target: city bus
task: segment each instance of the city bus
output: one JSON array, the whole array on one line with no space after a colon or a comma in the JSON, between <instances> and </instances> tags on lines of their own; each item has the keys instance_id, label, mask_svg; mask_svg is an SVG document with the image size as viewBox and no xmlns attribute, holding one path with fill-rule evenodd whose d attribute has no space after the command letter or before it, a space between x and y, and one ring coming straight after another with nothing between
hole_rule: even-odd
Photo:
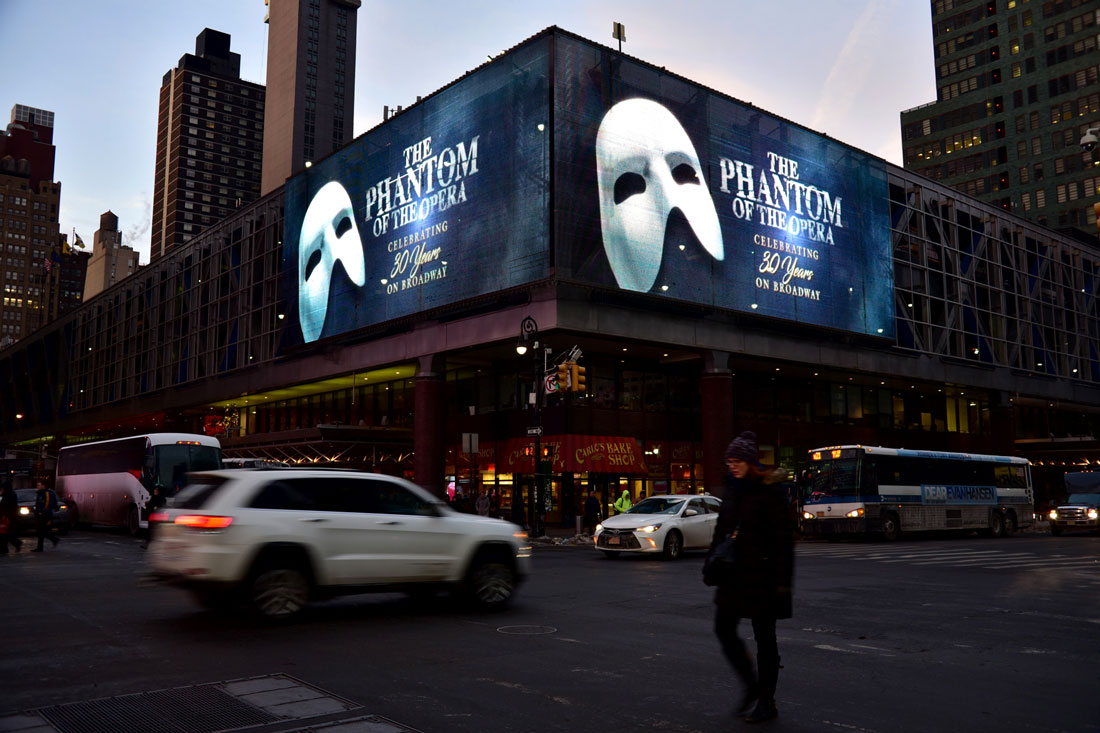
<instances>
[{"instance_id":1,"label":"city bus","mask_svg":"<svg viewBox=\"0 0 1100 733\"><path fill-rule=\"evenodd\" d=\"M134 535L147 526L146 504L154 489L159 488L167 500L184 485L187 472L222 468L220 442L214 437L183 433L154 433L117 439L82 443L62 448L58 455L55 492L69 504L73 522L122 527Z\"/></svg>"},{"instance_id":2,"label":"city bus","mask_svg":"<svg viewBox=\"0 0 1100 733\"><path fill-rule=\"evenodd\" d=\"M1016 457L901 449L856 445L843 445L810 450L810 467L803 490L802 527L803 535L880 534L887 540L896 540L901 533L934 530L980 530L994 537L1010 536L1018 529L1034 522L1034 500L1029 460Z\"/></svg>"}]
</instances>

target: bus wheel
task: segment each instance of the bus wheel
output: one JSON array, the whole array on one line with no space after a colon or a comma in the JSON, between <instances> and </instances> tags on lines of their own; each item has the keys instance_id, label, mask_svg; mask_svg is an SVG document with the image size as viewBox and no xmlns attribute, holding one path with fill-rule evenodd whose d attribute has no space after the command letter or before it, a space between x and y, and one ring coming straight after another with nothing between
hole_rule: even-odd
<instances>
[{"instance_id":1,"label":"bus wheel","mask_svg":"<svg viewBox=\"0 0 1100 733\"><path fill-rule=\"evenodd\" d=\"M898 539L900 535L900 523L897 515L893 513L886 513L882 519L882 530L884 539L888 541L894 541Z\"/></svg>"},{"instance_id":2,"label":"bus wheel","mask_svg":"<svg viewBox=\"0 0 1100 733\"><path fill-rule=\"evenodd\" d=\"M998 538L1004 536L1004 516L998 511L993 511L990 516L988 532L991 537Z\"/></svg>"},{"instance_id":3,"label":"bus wheel","mask_svg":"<svg viewBox=\"0 0 1100 733\"><path fill-rule=\"evenodd\" d=\"M138 508L134 505L130 505L127 515L126 528L128 533L132 536L137 536L140 530L140 521Z\"/></svg>"},{"instance_id":4,"label":"bus wheel","mask_svg":"<svg viewBox=\"0 0 1100 733\"><path fill-rule=\"evenodd\" d=\"M1005 537L1012 537L1017 530L1018 526L1015 514L1010 511L1005 514L1003 524L1003 533Z\"/></svg>"}]
</instances>

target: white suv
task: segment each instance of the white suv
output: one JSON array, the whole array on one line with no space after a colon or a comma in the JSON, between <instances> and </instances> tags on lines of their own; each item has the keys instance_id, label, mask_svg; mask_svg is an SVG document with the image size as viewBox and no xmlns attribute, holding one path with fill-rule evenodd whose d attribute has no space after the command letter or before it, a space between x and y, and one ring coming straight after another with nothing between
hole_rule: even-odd
<instances>
[{"instance_id":1,"label":"white suv","mask_svg":"<svg viewBox=\"0 0 1100 733\"><path fill-rule=\"evenodd\" d=\"M350 593L391 590L421 593L441 587L455 588L484 609L506 605L529 570L530 546L516 524L453 511L433 495L398 477L349 471L277 469L237 469L192 474L186 487L163 510L153 515L149 560L155 578L187 587L201 604L210 608L241 598L262 616L278 620L297 614L310 599Z\"/></svg>"}]
</instances>

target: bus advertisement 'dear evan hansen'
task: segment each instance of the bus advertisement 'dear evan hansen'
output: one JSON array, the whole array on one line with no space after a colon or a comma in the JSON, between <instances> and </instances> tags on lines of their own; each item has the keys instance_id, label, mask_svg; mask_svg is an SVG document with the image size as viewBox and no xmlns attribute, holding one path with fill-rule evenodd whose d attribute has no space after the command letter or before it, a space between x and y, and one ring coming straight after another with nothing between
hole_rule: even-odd
<instances>
[{"instance_id":1,"label":"bus advertisement 'dear evan hansen'","mask_svg":"<svg viewBox=\"0 0 1100 733\"><path fill-rule=\"evenodd\" d=\"M886 175L882 162L850 147L782 121L769 114L572 37L560 34L556 39L555 137L556 264L559 277L884 338L894 338L893 282Z\"/></svg>"},{"instance_id":2,"label":"bus advertisement 'dear evan hansen'","mask_svg":"<svg viewBox=\"0 0 1100 733\"><path fill-rule=\"evenodd\" d=\"M283 297L288 317L282 347L292 347L530 282L549 275L549 38L517 48L504 62L490 64L399 115L287 181L283 249Z\"/></svg>"}]
</instances>

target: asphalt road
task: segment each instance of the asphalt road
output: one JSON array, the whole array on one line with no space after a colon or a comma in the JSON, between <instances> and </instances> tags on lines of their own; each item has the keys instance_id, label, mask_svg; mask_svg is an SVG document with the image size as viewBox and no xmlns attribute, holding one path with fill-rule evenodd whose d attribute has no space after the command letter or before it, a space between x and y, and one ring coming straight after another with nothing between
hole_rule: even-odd
<instances>
[{"instance_id":1,"label":"asphalt road","mask_svg":"<svg viewBox=\"0 0 1100 733\"><path fill-rule=\"evenodd\" d=\"M356 596L318 604L299 623L275 628L258 625L245 616L202 613L177 589L139 584L145 569L139 541L109 532L77 531L53 551L0 558L0 713L203 683L283 673L420 731L712 731L748 728L731 713L739 691L713 637L711 591L700 584L700 555L671 563L639 556L610 561L590 548L536 546L533 576L507 612L485 615L464 611L441 597L425 604L397 595ZM795 617L778 625L783 666L777 696L780 718L767 729L790 731L1098 731L1100 721L1100 537L1022 534L1010 539L924 538L893 542L800 542L796 562Z\"/></svg>"}]
</instances>

